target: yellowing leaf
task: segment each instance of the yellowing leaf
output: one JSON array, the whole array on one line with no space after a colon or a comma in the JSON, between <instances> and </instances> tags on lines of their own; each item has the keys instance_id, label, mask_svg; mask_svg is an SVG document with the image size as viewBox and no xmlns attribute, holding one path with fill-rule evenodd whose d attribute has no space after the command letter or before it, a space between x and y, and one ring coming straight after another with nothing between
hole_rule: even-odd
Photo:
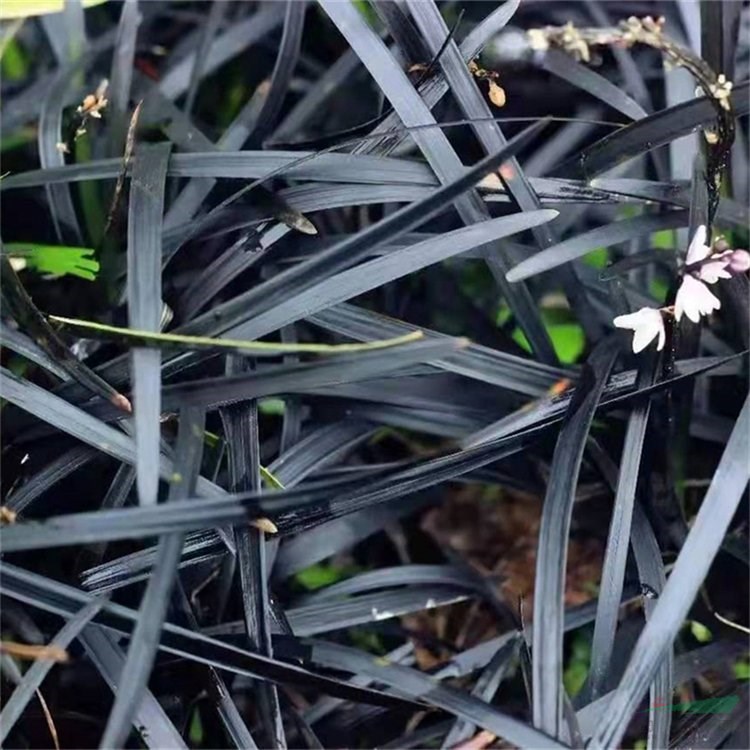
<instances>
[{"instance_id":1,"label":"yellowing leaf","mask_svg":"<svg viewBox=\"0 0 750 750\"><path fill-rule=\"evenodd\" d=\"M185 335L173 333L159 333L119 327L96 322L50 315L48 320L67 326L105 336L111 336L128 339L140 346L174 346L188 350L198 350L208 348L220 348L252 352L256 355L290 353L329 354L357 353L401 345L421 339L425 335L419 330L398 337L361 343L341 344L326 344L298 343L290 344L239 340ZM461 345L465 345L466 340L461 340Z\"/></svg>"},{"instance_id":2,"label":"yellowing leaf","mask_svg":"<svg viewBox=\"0 0 750 750\"><path fill-rule=\"evenodd\" d=\"M3 0L0 3L0 20L4 20L49 14L63 11L65 0ZM82 0L82 7L87 8L104 3L107 0Z\"/></svg>"}]
</instances>

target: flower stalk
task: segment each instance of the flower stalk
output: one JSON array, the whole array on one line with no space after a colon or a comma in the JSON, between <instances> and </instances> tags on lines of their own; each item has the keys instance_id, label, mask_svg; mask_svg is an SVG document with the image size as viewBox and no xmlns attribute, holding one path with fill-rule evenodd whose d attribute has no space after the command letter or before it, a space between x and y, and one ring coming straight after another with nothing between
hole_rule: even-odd
<instances>
[{"instance_id":1,"label":"flower stalk","mask_svg":"<svg viewBox=\"0 0 750 750\"><path fill-rule=\"evenodd\" d=\"M530 29L527 34L532 50L545 51L550 47L558 48L571 54L579 61L587 63L591 61L591 48L606 46L630 48L637 44L643 44L661 52L668 65L686 68L695 78L700 88L716 110L717 120L716 130L704 130L707 153L705 178L708 194L708 226L710 230L719 203L722 174L735 136L734 116L731 102L732 82L722 73L717 73L706 61L689 49L679 44L664 33L664 18L639 18L632 16L615 27L607 28L577 28L570 22L560 27L549 26L539 29Z\"/></svg>"}]
</instances>

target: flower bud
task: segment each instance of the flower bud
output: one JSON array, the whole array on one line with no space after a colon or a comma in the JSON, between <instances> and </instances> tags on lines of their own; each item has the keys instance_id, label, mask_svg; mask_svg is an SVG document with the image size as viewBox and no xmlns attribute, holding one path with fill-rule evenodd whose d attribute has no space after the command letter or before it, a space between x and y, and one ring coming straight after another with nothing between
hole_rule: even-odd
<instances>
[{"instance_id":1,"label":"flower bud","mask_svg":"<svg viewBox=\"0 0 750 750\"><path fill-rule=\"evenodd\" d=\"M750 270L750 253L746 250L738 249L731 252L731 253L727 267L732 273L737 274L744 273Z\"/></svg>"}]
</instances>

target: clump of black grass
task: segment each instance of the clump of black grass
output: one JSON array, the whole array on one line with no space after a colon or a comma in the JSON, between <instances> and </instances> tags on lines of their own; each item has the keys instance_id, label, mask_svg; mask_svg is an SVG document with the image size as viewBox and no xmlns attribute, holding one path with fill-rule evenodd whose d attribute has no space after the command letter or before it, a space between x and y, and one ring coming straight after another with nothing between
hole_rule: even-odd
<instances>
[{"instance_id":1,"label":"clump of black grass","mask_svg":"<svg viewBox=\"0 0 750 750\"><path fill-rule=\"evenodd\" d=\"M715 256L748 248L747 81L735 80L750 52L741 4L663 5L664 19L637 18L635 2L435 4L432 0L182 4L126 1L25 18L0 17L2 77L2 378L3 452L0 579L2 636L0 738L6 747L600 747L735 746L744 741L748 704L748 276L740 267L712 286L721 303L717 313L636 355L611 321L638 308L671 305L690 237L703 224ZM695 80L672 79L665 63L685 67Z\"/></svg>"}]
</instances>

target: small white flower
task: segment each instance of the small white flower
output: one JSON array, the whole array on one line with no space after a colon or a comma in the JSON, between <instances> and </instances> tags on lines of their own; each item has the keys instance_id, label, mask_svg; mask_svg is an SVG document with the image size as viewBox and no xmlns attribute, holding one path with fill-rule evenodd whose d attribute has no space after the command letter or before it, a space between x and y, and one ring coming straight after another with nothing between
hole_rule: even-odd
<instances>
[{"instance_id":1,"label":"small white flower","mask_svg":"<svg viewBox=\"0 0 750 750\"><path fill-rule=\"evenodd\" d=\"M708 288L703 282L690 275L685 275L675 298L675 317L678 322L684 313L693 323L698 323L702 314L708 316L715 310L720 309L720 301Z\"/></svg>"},{"instance_id":2,"label":"small white flower","mask_svg":"<svg viewBox=\"0 0 750 750\"><path fill-rule=\"evenodd\" d=\"M717 282L719 278L728 279L733 275L727 269L731 262L731 252L725 253L712 256L710 260L702 265L698 271L699 278L706 283L713 284Z\"/></svg>"},{"instance_id":3,"label":"small white flower","mask_svg":"<svg viewBox=\"0 0 750 750\"><path fill-rule=\"evenodd\" d=\"M651 341L658 337L657 350L661 351L665 345L666 333L661 312L657 309L645 307L632 314L618 316L613 321L614 326L623 329L630 329L634 331L632 346L634 353L638 353L647 347Z\"/></svg>"},{"instance_id":4,"label":"small white flower","mask_svg":"<svg viewBox=\"0 0 750 750\"><path fill-rule=\"evenodd\" d=\"M702 264L692 271L701 281L710 284L714 284L721 278L726 279L731 278L731 274L726 270L730 263L729 253L720 253L712 254L712 249L710 245L706 244L707 230L705 225L700 225L696 230L687 251L686 262L688 267L698 264Z\"/></svg>"},{"instance_id":5,"label":"small white flower","mask_svg":"<svg viewBox=\"0 0 750 750\"><path fill-rule=\"evenodd\" d=\"M697 227L697 228L688 248L687 252L686 263L688 266L699 262L708 258L711 254L711 247L706 244L706 238L707 232L705 224Z\"/></svg>"}]
</instances>

